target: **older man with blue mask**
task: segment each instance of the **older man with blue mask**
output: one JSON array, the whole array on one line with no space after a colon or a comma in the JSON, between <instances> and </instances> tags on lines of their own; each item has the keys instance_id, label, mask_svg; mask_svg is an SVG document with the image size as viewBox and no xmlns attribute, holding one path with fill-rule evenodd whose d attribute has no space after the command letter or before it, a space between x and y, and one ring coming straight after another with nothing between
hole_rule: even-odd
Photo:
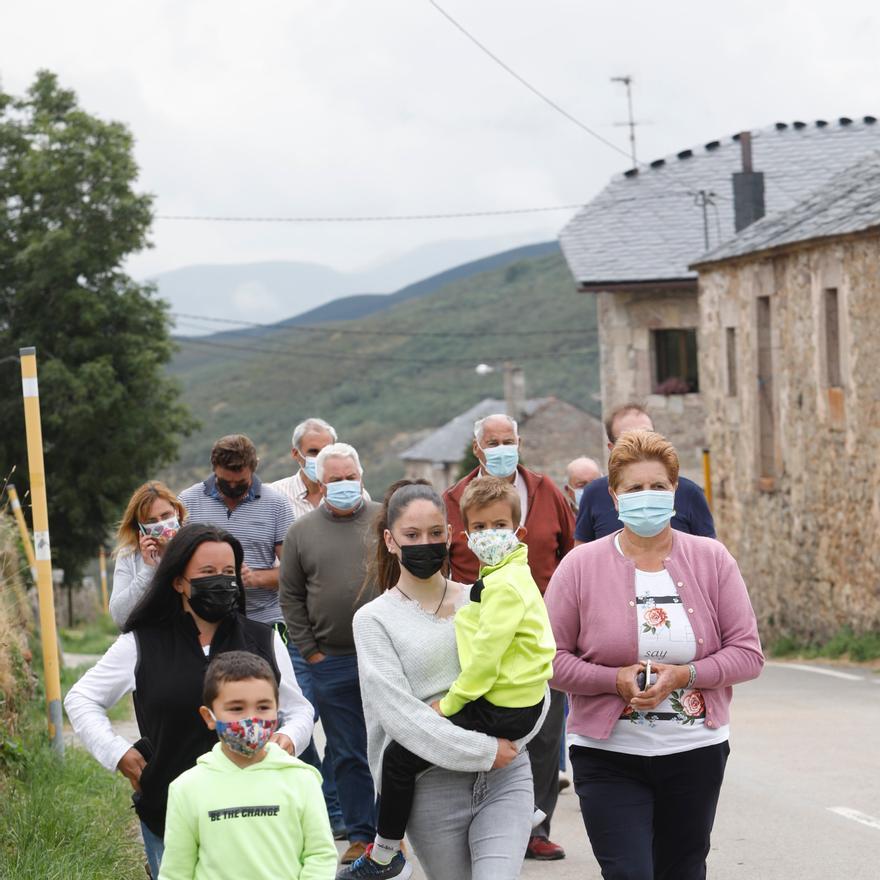
<instances>
[{"instance_id":1,"label":"older man with blue mask","mask_svg":"<svg viewBox=\"0 0 880 880\"><path fill-rule=\"evenodd\" d=\"M495 414L475 422L473 451L480 465L443 494L452 533L450 550L451 578L464 583L474 583L479 577L480 564L468 547L468 538L460 512L460 500L467 486L474 480L489 475L509 481L519 493L522 509L520 525L526 531L522 540L528 547L528 561L533 576L543 594L560 560L573 546L574 519L569 503L551 478L527 469L519 463L520 438L517 422L504 414ZM535 806L547 816L534 830L525 857L545 860L565 858L564 849L549 839L550 823L559 791L558 764L564 724L564 693L551 691L551 706L541 730L529 745L535 791Z\"/></svg>"},{"instance_id":2,"label":"older man with blue mask","mask_svg":"<svg viewBox=\"0 0 880 880\"><path fill-rule=\"evenodd\" d=\"M364 853L375 834L375 795L367 758L367 743L352 626L353 613L375 595L362 587L366 573L368 537L380 505L364 498L362 480L363 472L356 449L346 444L334 443L322 448L316 459L316 475L322 497L319 507L292 524L284 541L280 580L280 602L291 638L309 667L316 705L320 714L332 760L339 800L350 845L343 857L343 863L351 863Z\"/></svg>"}]
</instances>

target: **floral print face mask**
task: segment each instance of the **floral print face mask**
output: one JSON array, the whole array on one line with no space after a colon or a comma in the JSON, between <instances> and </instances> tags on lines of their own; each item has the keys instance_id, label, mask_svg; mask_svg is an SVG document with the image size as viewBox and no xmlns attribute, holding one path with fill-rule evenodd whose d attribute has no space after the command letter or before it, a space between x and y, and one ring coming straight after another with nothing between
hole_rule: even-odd
<instances>
[{"instance_id":1,"label":"floral print face mask","mask_svg":"<svg viewBox=\"0 0 880 880\"><path fill-rule=\"evenodd\" d=\"M154 523L138 523L138 527L141 533L145 536L165 541L169 540L180 530L179 518L175 515L167 519Z\"/></svg>"},{"instance_id":2,"label":"floral print face mask","mask_svg":"<svg viewBox=\"0 0 880 880\"><path fill-rule=\"evenodd\" d=\"M516 549L519 544L519 540L513 530L507 529L488 529L478 532L468 533L468 547L485 566L495 566Z\"/></svg>"},{"instance_id":3,"label":"floral print face mask","mask_svg":"<svg viewBox=\"0 0 880 880\"><path fill-rule=\"evenodd\" d=\"M278 720L255 717L244 718L233 721L226 722L218 720L212 711L210 713L215 722L218 737L231 751L249 758L253 757L265 747L278 726Z\"/></svg>"}]
</instances>

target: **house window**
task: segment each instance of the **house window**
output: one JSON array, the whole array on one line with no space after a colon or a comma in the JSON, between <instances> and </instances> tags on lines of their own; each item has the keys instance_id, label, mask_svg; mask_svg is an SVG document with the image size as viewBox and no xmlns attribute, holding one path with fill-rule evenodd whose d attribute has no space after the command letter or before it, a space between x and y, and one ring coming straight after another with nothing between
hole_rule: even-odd
<instances>
[{"instance_id":1,"label":"house window","mask_svg":"<svg viewBox=\"0 0 880 880\"><path fill-rule=\"evenodd\" d=\"M653 331L655 362L655 381L654 394L677 394L699 392L697 357L696 329L665 329Z\"/></svg>"},{"instance_id":2,"label":"house window","mask_svg":"<svg viewBox=\"0 0 880 880\"><path fill-rule=\"evenodd\" d=\"M762 485L767 488L772 488L774 478L776 474L775 448L776 444L773 378L772 335L770 297L762 296L757 299L756 329L757 343L758 417L759 445L759 468Z\"/></svg>"},{"instance_id":3,"label":"house window","mask_svg":"<svg viewBox=\"0 0 880 880\"><path fill-rule=\"evenodd\" d=\"M825 342L826 356L826 383L828 387L839 388L843 386L842 379L839 322L838 292L836 288L829 288L824 291Z\"/></svg>"},{"instance_id":4,"label":"house window","mask_svg":"<svg viewBox=\"0 0 880 880\"><path fill-rule=\"evenodd\" d=\"M727 394L732 397L737 395L738 391L737 384L737 353L736 328L729 326L726 330L726 350L727 372Z\"/></svg>"}]
</instances>

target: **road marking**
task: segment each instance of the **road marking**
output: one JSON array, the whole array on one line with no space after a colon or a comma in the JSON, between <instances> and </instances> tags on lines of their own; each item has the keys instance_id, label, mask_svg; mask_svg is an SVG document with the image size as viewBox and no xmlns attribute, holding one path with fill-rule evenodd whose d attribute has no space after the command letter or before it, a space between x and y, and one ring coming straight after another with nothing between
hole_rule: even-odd
<instances>
[{"instance_id":1,"label":"road marking","mask_svg":"<svg viewBox=\"0 0 880 880\"><path fill-rule=\"evenodd\" d=\"M775 662L770 661L767 665L778 667L783 667L837 678L852 681L860 681L864 680L864 676L803 664Z\"/></svg>"},{"instance_id":2,"label":"road marking","mask_svg":"<svg viewBox=\"0 0 880 880\"><path fill-rule=\"evenodd\" d=\"M876 830L880 830L880 819L871 816L860 811L845 807L829 807L828 810L836 814L872 828Z\"/></svg>"}]
</instances>

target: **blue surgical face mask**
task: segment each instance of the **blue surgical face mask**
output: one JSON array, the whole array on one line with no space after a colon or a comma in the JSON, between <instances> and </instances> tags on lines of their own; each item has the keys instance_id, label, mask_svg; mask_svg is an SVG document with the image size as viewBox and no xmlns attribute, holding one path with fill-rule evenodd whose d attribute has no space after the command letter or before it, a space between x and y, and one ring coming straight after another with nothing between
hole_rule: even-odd
<instances>
[{"instance_id":1,"label":"blue surgical face mask","mask_svg":"<svg viewBox=\"0 0 880 880\"><path fill-rule=\"evenodd\" d=\"M619 519L632 531L642 537L652 537L660 533L668 524L674 513L674 492L665 490L644 490L617 495Z\"/></svg>"},{"instance_id":2,"label":"blue surgical face mask","mask_svg":"<svg viewBox=\"0 0 880 880\"><path fill-rule=\"evenodd\" d=\"M352 480L342 480L326 484L326 500L333 507L339 510L346 511L353 509L360 501L362 497L362 489L360 481Z\"/></svg>"},{"instance_id":3,"label":"blue surgical face mask","mask_svg":"<svg viewBox=\"0 0 880 880\"><path fill-rule=\"evenodd\" d=\"M317 476L316 464L317 458L312 456L304 456L305 463L302 468L305 474L313 483L318 481Z\"/></svg>"},{"instance_id":4,"label":"blue surgical face mask","mask_svg":"<svg viewBox=\"0 0 880 880\"><path fill-rule=\"evenodd\" d=\"M494 447L480 448L485 457L485 469L487 473L495 477L504 478L508 477L514 473L517 467L519 460L518 445L500 445Z\"/></svg>"},{"instance_id":5,"label":"blue surgical face mask","mask_svg":"<svg viewBox=\"0 0 880 880\"><path fill-rule=\"evenodd\" d=\"M578 510L580 507L581 501L584 491L584 487L573 489L575 506Z\"/></svg>"}]
</instances>

